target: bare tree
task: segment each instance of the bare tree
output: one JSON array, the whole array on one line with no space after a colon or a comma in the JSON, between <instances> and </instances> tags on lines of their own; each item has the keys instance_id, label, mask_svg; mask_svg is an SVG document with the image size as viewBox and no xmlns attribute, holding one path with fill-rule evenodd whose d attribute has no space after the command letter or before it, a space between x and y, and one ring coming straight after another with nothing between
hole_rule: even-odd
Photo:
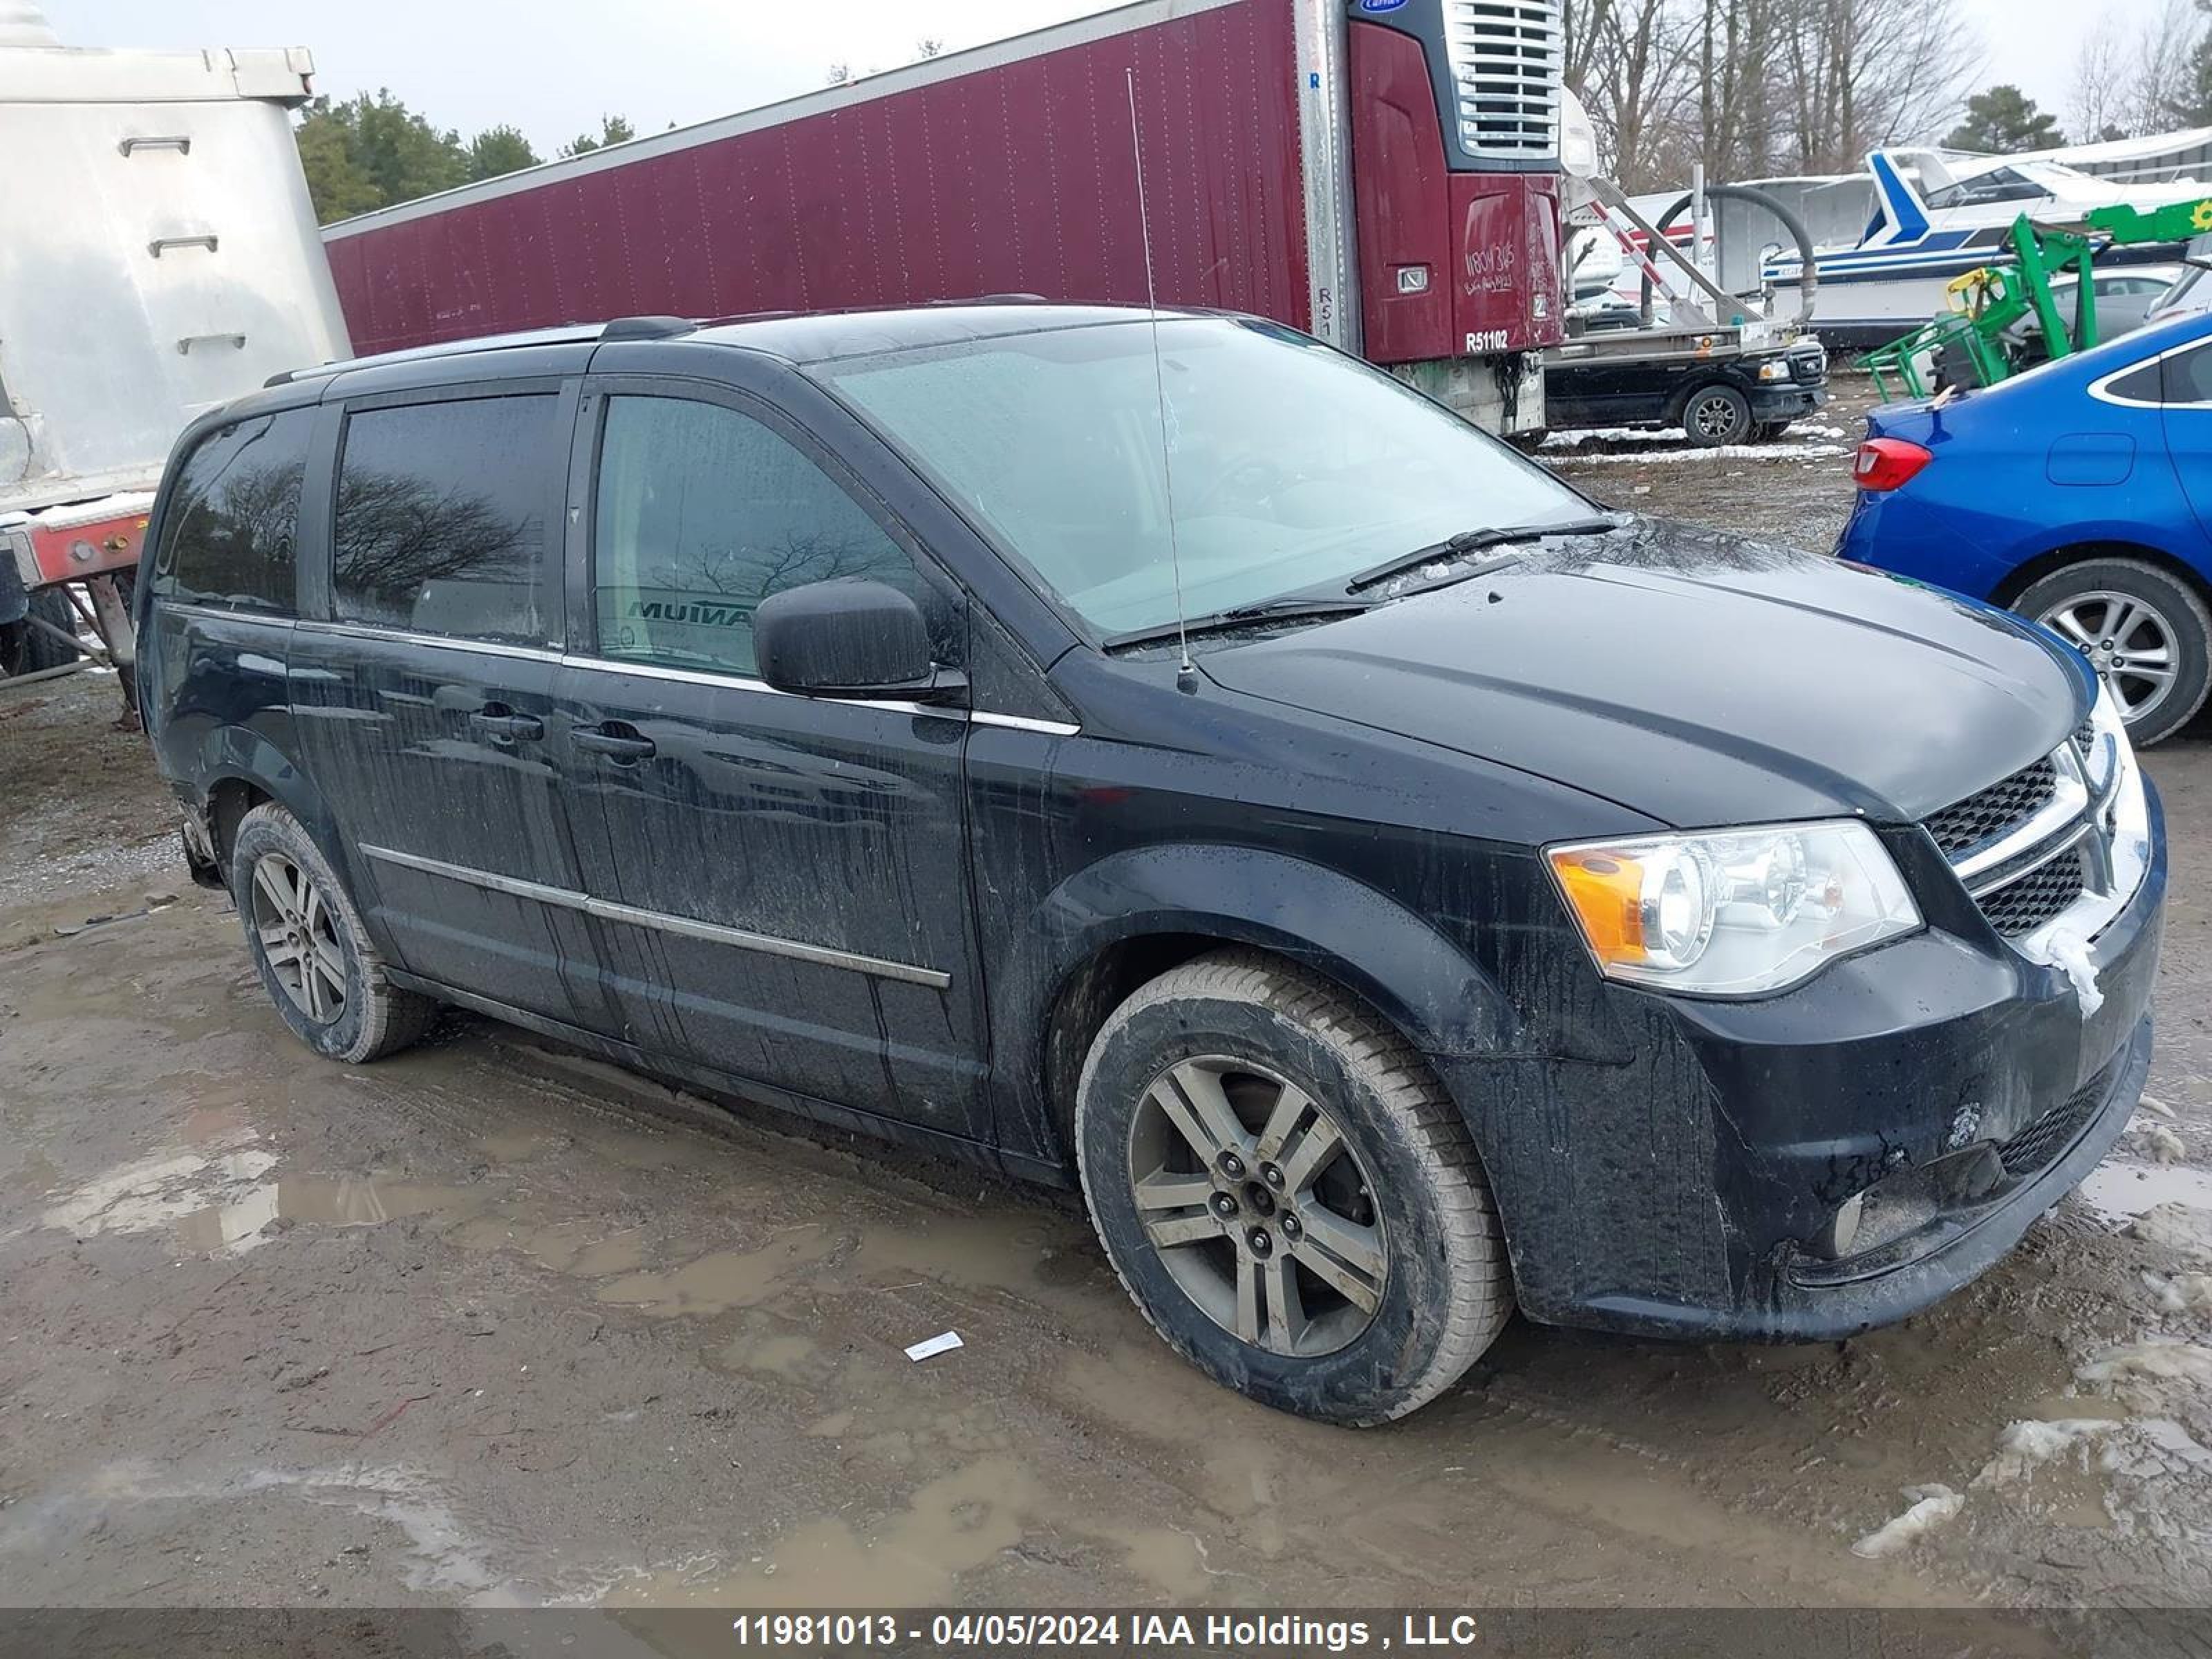
<instances>
[{"instance_id":1,"label":"bare tree","mask_svg":"<svg viewBox=\"0 0 2212 1659\"><path fill-rule=\"evenodd\" d=\"M1683 113L1688 106L1695 67L1689 9L1677 0L1595 0L1582 13L1583 33L1569 59L1577 63L1581 81L1570 80L1589 108L1605 167L1631 191L1660 188L1686 178L1690 155Z\"/></svg>"},{"instance_id":2,"label":"bare tree","mask_svg":"<svg viewBox=\"0 0 2212 1659\"><path fill-rule=\"evenodd\" d=\"M1570 0L1564 19L1565 78L1589 107L1605 164L1628 189L1686 182L1692 163L1702 161L1714 179L1743 179L1780 171L1820 173L1854 171L1871 147L1929 138L1945 131L1960 107L1976 45L1958 18L1958 0Z\"/></svg>"},{"instance_id":3,"label":"bare tree","mask_svg":"<svg viewBox=\"0 0 2212 1659\"><path fill-rule=\"evenodd\" d=\"M850 64L843 63L835 63L829 67L825 79L828 85L835 86L848 83L854 77Z\"/></svg>"},{"instance_id":4,"label":"bare tree","mask_svg":"<svg viewBox=\"0 0 2212 1659\"><path fill-rule=\"evenodd\" d=\"M2123 40L2106 19L2093 21L2076 54L2065 112L2065 124L2069 137L2076 143L2093 143L2125 136L2125 110L2130 99Z\"/></svg>"},{"instance_id":5,"label":"bare tree","mask_svg":"<svg viewBox=\"0 0 2212 1659\"><path fill-rule=\"evenodd\" d=\"M923 38L916 42L915 50L916 61L931 59L939 55L943 49L943 40L937 38Z\"/></svg>"},{"instance_id":6,"label":"bare tree","mask_svg":"<svg viewBox=\"0 0 2212 1659\"><path fill-rule=\"evenodd\" d=\"M1959 20L1955 0L1793 0L1780 64L1789 102L1790 144L1778 160L1800 172L1840 173L1857 169L1867 150L1887 144L1929 138L1945 131L1960 106L1976 44Z\"/></svg>"},{"instance_id":7,"label":"bare tree","mask_svg":"<svg viewBox=\"0 0 2212 1659\"><path fill-rule=\"evenodd\" d=\"M2194 52L2204 35L2204 15L2191 0L2162 0L2157 9L2137 25L2125 78L2131 90L2119 119L2131 133L2148 133L2190 124L2197 106Z\"/></svg>"}]
</instances>

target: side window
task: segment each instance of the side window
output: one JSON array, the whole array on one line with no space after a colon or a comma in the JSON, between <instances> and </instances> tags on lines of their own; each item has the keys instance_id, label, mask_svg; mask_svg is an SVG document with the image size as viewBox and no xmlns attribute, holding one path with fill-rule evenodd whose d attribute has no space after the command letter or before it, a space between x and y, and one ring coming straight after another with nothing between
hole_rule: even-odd
<instances>
[{"instance_id":1,"label":"side window","mask_svg":"<svg viewBox=\"0 0 2212 1659\"><path fill-rule=\"evenodd\" d=\"M755 674L751 618L760 600L787 588L833 578L863 577L889 583L927 603L914 562L872 516L805 454L763 422L722 405L668 398L617 396L609 399L601 444L594 514L593 576L599 653L606 658Z\"/></svg>"},{"instance_id":2,"label":"side window","mask_svg":"<svg viewBox=\"0 0 2212 1659\"><path fill-rule=\"evenodd\" d=\"M2103 395L2114 401L2128 404L2155 405L2161 401L2161 364L2154 361L2118 374L2105 383Z\"/></svg>"},{"instance_id":3,"label":"side window","mask_svg":"<svg viewBox=\"0 0 2212 1659\"><path fill-rule=\"evenodd\" d=\"M289 614L294 611L296 522L313 410L299 410L243 421L208 435L186 458L179 474L155 573L155 592L196 603Z\"/></svg>"},{"instance_id":4,"label":"side window","mask_svg":"<svg viewBox=\"0 0 2212 1659\"><path fill-rule=\"evenodd\" d=\"M538 645L557 644L561 626L562 538L548 534L567 454L556 428L556 397L535 393L357 410L347 417L335 513L333 590L340 619L422 632Z\"/></svg>"},{"instance_id":5,"label":"side window","mask_svg":"<svg viewBox=\"0 0 2212 1659\"><path fill-rule=\"evenodd\" d=\"M2164 359L2164 401L2169 404L2212 404L2212 343L2207 343Z\"/></svg>"}]
</instances>

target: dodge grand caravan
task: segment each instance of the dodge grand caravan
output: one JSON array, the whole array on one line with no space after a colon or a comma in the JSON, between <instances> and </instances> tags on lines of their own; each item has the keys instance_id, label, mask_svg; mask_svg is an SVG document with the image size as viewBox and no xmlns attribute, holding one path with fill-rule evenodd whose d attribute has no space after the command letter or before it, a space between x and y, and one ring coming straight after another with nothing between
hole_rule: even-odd
<instances>
[{"instance_id":1,"label":"dodge grand caravan","mask_svg":"<svg viewBox=\"0 0 2212 1659\"><path fill-rule=\"evenodd\" d=\"M1990 1265L2105 1154L2147 1071L2165 869L2160 805L2086 662L2040 629L1986 606L1820 558L1608 512L1389 378L1272 323L1211 314L983 303L700 325L645 318L302 372L199 421L180 439L156 508L141 592L144 710L197 875L234 896L252 959L280 1017L319 1054L362 1062L421 1036L441 1003L506 1018L634 1066L1083 1190L1110 1262L1165 1340L1218 1380L1279 1408L1361 1425L1409 1413L1462 1375L1509 1317L1686 1337L1835 1338L1913 1313Z\"/></svg>"}]
</instances>

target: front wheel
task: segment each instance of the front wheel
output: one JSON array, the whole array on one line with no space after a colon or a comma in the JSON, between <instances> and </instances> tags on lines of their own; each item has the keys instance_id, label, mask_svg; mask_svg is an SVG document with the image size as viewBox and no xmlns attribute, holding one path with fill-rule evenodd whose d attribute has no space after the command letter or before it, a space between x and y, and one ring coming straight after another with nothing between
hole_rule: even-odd
<instances>
[{"instance_id":1,"label":"front wheel","mask_svg":"<svg viewBox=\"0 0 2212 1659\"><path fill-rule=\"evenodd\" d=\"M1257 951L1226 951L1197 959L1139 988L1109 1018L1092 1048L1079 1087L1075 1130L1083 1187L1104 1249L1139 1309L1173 1348L1216 1380L1277 1409L1352 1426L1381 1423L1410 1413L1450 1386L1489 1346L1512 1311L1510 1270L1493 1206L1464 1123L1425 1064L1396 1032L1322 980Z\"/></svg>"},{"instance_id":2,"label":"front wheel","mask_svg":"<svg viewBox=\"0 0 2212 1659\"><path fill-rule=\"evenodd\" d=\"M2118 706L2135 745L2146 746L2169 736L2192 718L2212 690L2212 618L2202 598L2185 580L2153 563L2125 557L2097 557L2065 567L2031 585L2013 608L2049 626L2087 658Z\"/></svg>"},{"instance_id":3,"label":"front wheel","mask_svg":"<svg viewBox=\"0 0 2212 1659\"><path fill-rule=\"evenodd\" d=\"M1691 443L1702 447L1714 447L1747 441L1753 425L1749 401L1740 390L1721 382L1698 387L1689 395L1683 406L1681 425Z\"/></svg>"}]
</instances>

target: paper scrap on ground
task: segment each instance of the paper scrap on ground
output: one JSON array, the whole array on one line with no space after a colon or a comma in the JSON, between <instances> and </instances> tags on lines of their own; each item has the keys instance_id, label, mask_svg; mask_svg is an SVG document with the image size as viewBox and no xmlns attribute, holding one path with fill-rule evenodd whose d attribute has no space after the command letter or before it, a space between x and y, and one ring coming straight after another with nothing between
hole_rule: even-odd
<instances>
[{"instance_id":1,"label":"paper scrap on ground","mask_svg":"<svg viewBox=\"0 0 2212 1659\"><path fill-rule=\"evenodd\" d=\"M918 1362L963 1346L963 1341L957 1331L948 1331L908 1346L904 1351L909 1360Z\"/></svg>"}]
</instances>

